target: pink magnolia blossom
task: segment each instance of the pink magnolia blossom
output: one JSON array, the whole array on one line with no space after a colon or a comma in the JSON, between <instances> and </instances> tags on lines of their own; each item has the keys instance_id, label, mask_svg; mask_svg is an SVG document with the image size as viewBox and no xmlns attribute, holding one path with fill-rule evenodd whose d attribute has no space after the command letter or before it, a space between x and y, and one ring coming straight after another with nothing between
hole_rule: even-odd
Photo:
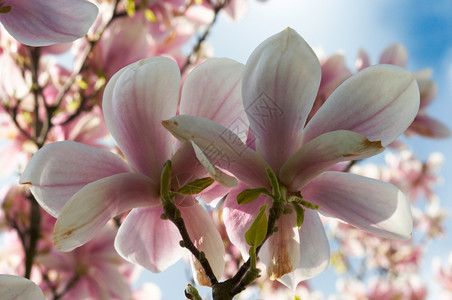
<instances>
[{"instance_id":1,"label":"pink magnolia blossom","mask_svg":"<svg viewBox=\"0 0 452 300\"><path fill-rule=\"evenodd\" d=\"M435 201L427 204L426 208L421 209L415 208L413 210L413 216L416 221L415 222L417 228L426 234L426 238L427 237L431 239L444 236L445 234L445 222L449 216L449 212L441 207L439 201Z\"/></svg>"},{"instance_id":2,"label":"pink magnolia blossom","mask_svg":"<svg viewBox=\"0 0 452 300\"><path fill-rule=\"evenodd\" d=\"M427 110L428 106L432 103L436 96L437 90L436 83L431 79L432 73L431 69L426 69L414 73L420 90L420 105L418 113L412 123L407 129L405 133L407 136L418 135L434 138L446 138L451 135L449 128L441 122L429 116ZM379 64L390 64L404 67L408 60L408 52L402 44L398 43L391 45L384 50L379 59ZM368 55L366 51L360 50L355 64L358 70L368 67L371 63Z\"/></svg>"},{"instance_id":3,"label":"pink magnolia blossom","mask_svg":"<svg viewBox=\"0 0 452 300\"><path fill-rule=\"evenodd\" d=\"M30 299L43 300L45 299L44 294L36 284L30 280L19 276L8 275L0 274L0 292L2 299L7 300L26 300Z\"/></svg>"},{"instance_id":4,"label":"pink magnolia blossom","mask_svg":"<svg viewBox=\"0 0 452 300\"><path fill-rule=\"evenodd\" d=\"M399 276L395 279L383 278L374 278L370 281L368 290L367 295L367 299L372 300L389 300L398 299L417 300L421 300L426 299L427 293L427 289L425 284L416 274L411 274L407 275Z\"/></svg>"},{"instance_id":5,"label":"pink magnolia blossom","mask_svg":"<svg viewBox=\"0 0 452 300\"><path fill-rule=\"evenodd\" d=\"M18 66L16 62L16 58L17 54L7 51L3 51L0 55L0 98L3 102L12 101L12 99L23 99L30 91L32 83L31 80L31 73L28 71L24 71Z\"/></svg>"},{"instance_id":6,"label":"pink magnolia blossom","mask_svg":"<svg viewBox=\"0 0 452 300\"><path fill-rule=\"evenodd\" d=\"M90 112L82 113L73 120L67 124L62 124L54 126L50 134L49 140L63 141L68 140L79 142L88 145L102 148L101 139L105 137L108 133L100 106L95 106ZM62 116L55 122L57 123L65 120L67 116Z\"/></svg>"},{"instance_id":7,"label":"pink magnolia blossom","mask_svg":"<svg viewBox=\"0 0 452 300\"><path fill-rule=\"evenodd\" d=\"M205 159L236 176L241 183L229 193L225 203L224 218L230 240L242 251L242 256L247 257L249 247L244 238L245 233L257 215L260 207L270 201L270 197L261 196L249 204L237 205L236 196L243 190L249 188L265 188L271 192L271 188L266 169L271 168L284 190L283 201L290 208L289 198L300 193L305 200L320 206L319 213L341 219L363 230L386 238L407 239L411 237L412 221L409 203L401 191L391 184L343 172L327 171L338 162L366 158L381 152L390 143L403 133L415 117L419 107L419 91L413 75L400 67L385 65L370 67L353 76L340 85L306 125L306 120L311 109L319 87L321 74L320 65L313 51L293 29L287 29L263 42L251 55L244 69L242 91L243 103L249 119L252 134L248 136L248 146L233 132L221 125L198 116L180 115L164 122L165 126L180 140L193 142L203 163L217 176L220 170L214 170ZM305 207L304 221L299 230L295 213L284 214L277 222L278 231L272 234L262 248L259 256L266 266L268 276L294 288L301 281L317 275L327 267L329 259L329 244L317 211ZM211 148L217 149L216 153L212 153Z\"/></svg>"},{"instance_id":8,"label":"pink magnolia blossom","mask_svg":"<svg viewBox=\"0 0 452 300\"><path fill-rule=\"evenodd\" d=\"M12 230L2 231L2 238L3 242L0 248L0 274L23 275L25 270L24 265L24 250L17 232ZM40 282L40 276L32 277L36 282ZM32 274L35 275L36 273Z\"/></svg>"},{"instance_id":9,"label":"pink magnolia blossom","mask_svg":"<svg viewBox=\"0 0 452 300\"><path fill-rule=\"evenodd\" d=\"M144 284L138 289L133 292L133 299L136 300L161 300L162 298L162 293L158 285L157 285L153 283L147 282Z\"/></svg>"},{"instance_id":10,"label":"pink magnolia blossom","mask_svg":"<svg viewBox=\"0 0 452 300\"><path fill-rule=\"evenodd\" d=\"M45 46L53 44L69 42L84 36L95 19L98 11L96 6L88 1L80 0L0 0L0 21L10 34L20 42L27 45L34 46Z\"/></svg>"},{"instance_id":11,"label":"pink magnolia blossom","mask_svg":"<svg viewBox=\"0 0 452 300\"><path fill-rule=\"evenodd\" d=\"M232 20L237 22L242 20L244 17L248 9L248 1L246 0L230 0L226 6L225 5L224 11L225 15L231 18Z\"/></svg>"},{"instance_id":12,"label":"pink magnolia blossom","mask_svg":"<svg viewBox=\"0 0 452 300\"><path fill-rule=\"evenodd\" d=\"M397 186L406 193L409 199L413 202L417 201L422 195L430 202L438 201L438 198L434 191L434 189L441 181L438 173L444 159L442 154L438 153L432 153L425 162L422 161L418 158L410 151L405 150L398 155L391 153L389 153L384 157L391 170L391 182Z\"/></svg>"},{"instance_id":13,"label":"pink magnolia blossom","mask_svg":"<svg viewBox=\"0 0 452 300\"><path fill-rule=\"evenodd\" d=\"M426 299L427 291L425 284L420 279L417 275L406 275L390 279L385 277L371 278L367 284L365 282L354 279L342 279L337 282L338 295L331 297L331 300L340 300L344 299L351 300L393 300L397 299L412 300L421 300Z\"/></svg>"},{"instance_id":14,"label":"pink magnolia blossom","mask_svg":"<svg viewBox=\"0 0 452 300\"><path fill-rule=\"evenodd\" d=\"M113 21L111 25L106 30L102 36L93 52L89 66L92 67L94 72L101 72L105 75L107 79L111 78L114 74L122 68L134 62L147 57L150 52L150 47L147 38L146 20L141 15L130 18L121 18Z\"/></svg>"},{"instance_id":15,"label":"pink magnolia blossom","mask_svg":"<svg viewBox=\"0 0 452 300\"><path fill-rule=\"evenodd\" d=\"M321 80L318 92L311 111L308 117L308 122L318 110L322 106L326 100L334 90L348 78L353 74L346 65L344 56L340 54L336 54L322 61L321 62Z\"/></svg>"},{"instance_id":16,"label":"pink magnolia blossom","mask_svg":"<svg viewBox=\"0 0 452 300\"><path fill-rule=\"evenodd\" d=\"M452 253L450 253L446 261L438 257L434 258L432 266L437 282L443 288L444 299L450 299L452 296Z\"/></svg>"},{"instance_id":17,"label":"pink magnolia blossom","mask_svg":"<svg viewBox=\"0 0 452 300\"><path fill-rule=\"evenodd\" d=\"M404 67L408 59L408 53L406 49L401 43L396 43L389 46L384 50L380 56L379 61L380 64L390 64L399 66ZM358 54L358 56L355 62L356 69L359 71L370 66L371 62L368 53L363 49L361 49Z\"/></svg>"},{"instance_id":18,"label":"pink magnolia blossom","mask_svg":"<svg viewBox=\"0 0 452 300\"><path fill-rule=\"evenodd\" d=\"M336 283L337 295L330 296L329 300L340 300L344 299L351 300L362 300L367 299L366 294L366 287L363 281L358 280L350 278L342 277L337 280Z\"/></svg>"},{"instance_id":19,"label":"pink magnolia blossom","mask_svg":"<svg viewBox=\"0 0 452 300\"><path fill-rule=\"evenodd\" d=\"M2 146L0 146L0 151L3 153L0 157L0 164L2 167L0 170L0 177L10 175L14 172L16 172L24 166L29 159L29 155L27 147L30 143L27 140L17 129L9 119L7 122L2 122L2 127L0 131L0 136L4 142ZM0 119L4 115L0 113ZM9 116L5 116L5 117L9 118Z\"/></svg>"},{"instance_id":20,"label":"pink magnolia blossom","mask_svg":"<svg viewBox=\"0 0 452 300\"><path fill-rule=\"evenodd\" d=\"M53 237L56 247L64 251L69 251L87 242L114 216L132 209L121 226L115 240L115 247L122 256L155 272L162 271L180 259L186 251L179 246L180 234L172 223L159 217L164 213L159 199L160 188L160 177L165 161L171 158L173 167L172 189L176 191L185 184L197 178L205 176L205 171L199 164L190 145L173 142L173 137L161 126L161 120L175 115L177 111L195 114L213 119L227 126L238 116L246 119L239 103L242 65L226 59L214 59L208 60L190 73L184 84L179 104L180 72L176 64L168 58L156 57L137 62L122 69L111 78L104 92L103 109L106 125L128 162L108 151L69 141L55 142L44 147L34 155L20 179L21 183L31 185L30 189L42 207L57 218ZM220 236L207 213L192 196L178 195L175 200L184 220L189 234L197 247L205 253L217 277L221 277L224 267L224 247ZM207 279L199 270L199 266L192 256L196 281L207 285Z\"/></svg>"},{"instance_id":21,"label":"pink magnolia blossom","mask_svg":"<svg viewBox=\"0 0 452 300\"><path fill-rule=\"evenodd\" d=\"M451 134L450 129L445 124L440 121L430 117L427 111L428 106L432 103L436 96L437 92L437 87L435 82L431 79L432 71L428 69L415 73L416 78L420 89L420 107L419 112L415 119L408 129L406 133L408 136L413 135L419 135L434 138L448 138Z\"/></svg>"},{"instance_id":22,"label":"pink magnolia blossom","mask_svg":"<svg viewBox=\"0 0 452 300\"><path fill-rule=\"evenodd\" d=\"M36 258L36 263L40 266L41 270L47 274L54 285L60 288L55 292L60 293L66 289L63 295L60 299L65 300L90 299L131 299L131 289L128 280L128 269L132 268L131 264L123 260L117 253L114 248L114 241L117 230L114 225L109 223L108 225L102 228L97 236L84 245L68 253L58 251L53 247L46 251L42 250ZM49 287L42 283L43 290L46 291ZM48 222L51 218L46 218ZM73 284L69 288L66 286Z\"/></svg>"}]
</instances>

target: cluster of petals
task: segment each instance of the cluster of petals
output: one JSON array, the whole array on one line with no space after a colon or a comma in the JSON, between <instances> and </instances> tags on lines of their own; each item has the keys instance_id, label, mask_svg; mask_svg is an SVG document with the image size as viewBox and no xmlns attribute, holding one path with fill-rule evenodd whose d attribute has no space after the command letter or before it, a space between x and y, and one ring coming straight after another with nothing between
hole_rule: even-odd
<instances>
[{"instance_id":1,"label":"cluster of petals","mask_svg":"<svg viewBox=\"0 0 452 300\"><path fill-rule=\"evenodd\" d=\"M439 200L434 190L442 181L438 174L444 159L443 155L440 153L431 153L425 162L416 157L411 151L405 150L396 155L392 153L388 153L385 158L386 161L391 171L391 182L398 186L401 190L405 192L411 201L414 202L418 200L423 196L430 202L440 201Z\"/></svg>"},{"instance_id":2,"label":"cluster of petals","mask_svg":"<svg viewBox=\"0 0 452 300\"><path fill-rule=\"evenodd\" d=\"M441 299L449 299L452 295L452 254L449 254L446 261L443 259L438 257L434 258L432 267L435 275L436 280L443 290L443 294L444 298Z\"/></svg>"},{"instance_id":3,"label":"cluster of petals","mask_svg":"<svg viewBox=\"0 0 452 300\"><path fill-rule=\"evenodd\" d=\"M132 278L134 266L120 257L115 250L113 244L117 229L110 223L102 229L96 237L84 245L70 252L61 252L52 247L46 251L42 249L36 258L36 262L43 272L49 276L53 285L60 287L57 293L66 290L61 298L62 300L81 299L130 299L132 294L129 280ZM50 292L52 287L43 282L40 285L43 291ZM46 219L50 220L51 216Z\"/></svg>"},{"instance_id":4,"label":"cluster of petals","mask_svg":"<svg viewBox=\"0 0 452 300\"><path fill-rule=\"evenodd\" d=\"M214 17L214 11L213 2L207 1L164 0L166 1L135 1L135 10L129 11L122 2L116 8L117 12L128 12L128 16L114 19L105 30L89 58L89 71L95 74L101 74L108 79L120 69L134 62L147 57L162 55L173 58L180 67L184 66L187 58L181 47L191 40L196 31L210 24ZM87 35L95 37L105 26L111 17L115 7L111 1L95 0L101 12ZM246 11L246 0L235 0L227 1L227 5L221 10L234 20L242 19ZM71 49L76 55L91 45L86 41L81 41ZM195 61L191 61L192 64L202 60L206 48L204 42L197 53Z\"/></svg>"},{"instance_id":5,"label":"cluster of petals","mask_svg":"<svg viewBox=\"0 0 452 300\"><path fill-rule=\"evenodd\" d=\"M343 82L330 96L310 120L306 122L316 96L321 81L321 69L317 57L304 40L293 30L289 28L261 43L250 56L243 71L242 96L243 105L250 123L250 131L245 145L233 126L229 128L203 117L180 114L163 123L179 140L192 142L206 166L210 163L233 174L239 181L239 185L230 191L225 201L224 220L230 239L240 250L244 258L248 257L249 246L243 236L257 215L261 206L270 202L270 197L262 195L251 203L243 205L237 204L236 196L246 188L261 188L272 189L266 170L270 168L276 175L280 184L286 188L288 196L300 193L305 200L321 207L318 211L306 209L300 230L297 225L297 218L294 213L283 215L277 222L278 231L272 234L262 248L259 256L271 278L278 279L293 288L301 281L317 275L327 267L329 260L329 245L318 212L342 220L370 233L388 238L407 239L411 237L412 219L408 201L401 191L390 184L352 174L328 170L339 162L366 158L381 152L390 143L403 133L416 116L419 106L419 90L414 76L402 68L390 65L377 65L365 69ZM209 167L209 171L219 178L219 171Z\"/></svg>"},{"instance_id":6,"label":"cluster of petals","mask_svg":"<svg viewBox=\"0 0 452 300\"><path fill-rule=\"evenodd\" d=\"M177 261L186 251L178 245L181 238L177 228L169 221L161 219L163 211L160 201L160 177L165 162L171 158L173 168L171 188L175 191L190 181L206 176L205 170L199 163L190 144L174 143L172 135L160 124L162 120L174 116L176 112L199 115L216 121L227 126L238 115L246 119L240 104L240 93L242 64L226 59L210 59L192 71L185 81L179 100L180 82L180 72L176 63L169 58L155 57L136 62L122 69L112 77L105 89L102 107L106 125L126 160L108 151L72 141L62 141L46 145L34 155L20 178L21 183L30 185L31 191L41 206L52 215L58 218L52 235L57 248L63 251L71 251L92 239L110 219L119 214L131 210L120 227L115 242L115 248L123 257L154 272L162 271ZM204 208L191 196L178 195L174 200L183 217L188 232L197 247L206 254L217 278L221 277L224 267L224 247L221 237ZM195 280L199 283L208 284L202 272L195 272ZM200 268L193 256L191 260L195 271ZM213 190L211 199L216 198ZM215 77L215 84L210 83Z\"/></svg>"},{"instance_id":7,"label":"cluster of petals","mask_svg":"<svg viewBox=\"0 0 452 300\"><path fill-rule=\"evenodd\" d=\"M367 284L365 282L354 279L346 278L342 279L337 282L337 295L332 296L328 299L332 300L347 299L353 300L366 299L372 300L383 299L411 299L422 300L427 298L427 288L425 284L417 275L412 274L405 276L401 276L394 279L390 279L385 277L376 277L369 280Z\"/></svg>"},{"instance_id":8,"label":"cluster of petals","mask_svg":"<svg viewBox=\"0 0 452 300\"><path fill-rule=\"evenodd\" d=\"M435 82L431 79L432 75L432 70L428 69L424 69L414 74L418 84L420 92L420 105L418 113L413 121L407 129L405 133L407 135L419 135L432 138L446 138L450 136L450 131L448 127L440 121L429 116L427 110L428 106L432 103L436 96L437 92L437 87ZM386 48L380 56L379 61L380 64L390 64L405 67L408 60L408 52L402 44L396 43ZM355 63L357 69L362 70L370 65L370 59L366 51L360 50L358 57Z\"/></svg>"},{"instance_id":9,"label":"cluster of petals","mask_svg":"<svg viewBox=\"0 0 452 300\"><path fill-rule=\"evenodd\" d=\"M122 259L115 250L114 243L117 228L111 223L101 229L100 234L84 245L70 252L61 252L54 248L50 237L55 224L55 218L41 209L40 224L40 239L37 244L35 260L35 264L31 273L31 278L47 296L51 294L61 294L61 300L82 299L130 299L132 294L130 285L136 278L139 273L136 266ZM5 195L1 195L1 203L7 216L0 216L2 222L14 222L16 228L23 232L30 227L30 210L29 191L22 186L11 186ZM6 230L1 233L5 243L0 249L0 273L19 275L24 274L24 263L25 255L21 241L16 231ZM146 299L142 290L143 297L135 299ZM31 297L22 299L37 299ZM41 275L46 274L46 279Z\"/></svg>"},{"instance_id":10,"label":"cluster of petals","mask_svg":"<svg viewBox=\"0 0 452 300\"><path fill-rule=\"evenodd\" d=\"M73 41L85 35L97 16L98 9L93 3L83 0L35 0L31 1L25 0L0 0L0 22L12 36L20 42L27 45L34 46L45 46L53 44L69 42Z\"/></svg>"}]
</instances>

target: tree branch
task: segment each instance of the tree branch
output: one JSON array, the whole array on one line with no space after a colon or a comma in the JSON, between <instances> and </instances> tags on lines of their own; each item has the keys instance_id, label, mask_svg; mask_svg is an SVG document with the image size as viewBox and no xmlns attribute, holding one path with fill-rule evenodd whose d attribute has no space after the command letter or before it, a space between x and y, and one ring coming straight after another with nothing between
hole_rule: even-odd
<instances>
[{"instance_id":1,"label":"tree branch","mask_svg":"<svg viewBox=\"0 0 452 300\"><path fill-rule=\"evenodd\" d=\"M211 2L213 1L208 1L211 5L213 7L214 15L213 19L204 32L198 39L190 54L188 55L185 63L181 68L181 73L184 73L191 64L193 64L193 60L194 58L200 50L203 42L205 41L214 25L216 23L219 12L229 3L229 0L222 0L224 1L219 1L216 5Z\"/></svg>"}]
</instances>

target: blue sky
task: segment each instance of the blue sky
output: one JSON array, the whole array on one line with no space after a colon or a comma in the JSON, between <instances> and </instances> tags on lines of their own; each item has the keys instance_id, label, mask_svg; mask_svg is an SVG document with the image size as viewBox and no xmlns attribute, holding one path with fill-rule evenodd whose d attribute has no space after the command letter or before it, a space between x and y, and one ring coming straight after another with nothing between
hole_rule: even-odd
<instances>
[{"instance_id":1,"label":"blue sky","mask_svg":"<svg viewBox=\"0 0 452 300\"><path fill-rule=\"evenodd\" d=\"M402 42L407 48L409 52L408 68L413 71L429 67L434 68L434 78L438 85L439 89L437 98L429 110L431 115L436 117L452 128L452 0L419 0L415 1L407 0L394 1L390 0L269 0L265 3L249 0L250 10L242 22L234 23L222 16L212 31L208 41L214 46L215 56L232 58L244 64L255 47L265 39L289 26L296 30L313 48L322 48L326 56L339 51L345 52L349 66L353 68L353 62L360 48L364 48L370 53L372 61L376 62L381 51L387 46L395 42ZM426 159L431 152L439 151L445 155L445 162L441 174L445 183L437 189L443 206L452 212L452 191L448 183L452 181L452 140L433 140L422 138L411 138L407 140L410 148L421 158ZM181 292L186 282L187 275L191 272L182 262L162 274L145 275L142 279L149 279L159 284L162 290L164 299L183 299ZM425 278L431 278L430 259L435 256L446 256L452 249L452 238L450 236L429 245L424 270ZM331 281L332 271L330 270L313 281L316 287L328 294L336 289ZM447 225L448 232L452 232L452 225L450 220ZM204 288L201 295L207 295L209 290Z\"/></svg>"}]
</instances>

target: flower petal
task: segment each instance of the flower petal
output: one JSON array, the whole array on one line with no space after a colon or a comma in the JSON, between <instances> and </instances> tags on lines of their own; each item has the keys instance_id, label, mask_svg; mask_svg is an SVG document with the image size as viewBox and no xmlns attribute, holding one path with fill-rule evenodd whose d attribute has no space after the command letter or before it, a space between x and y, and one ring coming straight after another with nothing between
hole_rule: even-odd
<instances>
[{"instance_id":1,"label":"flower petal","mask_svg":"<svg viewBox=\"0 0 452 300\"><path fill-rule=\"evenodd\" d=\"M269 163L273 170L277 172L279 168L293 153L300 144L301 133L316 96L321 78L321 70L319 61L311 48L293 29L287 29L267 39L256 48L249 58L244 69L243 82L243 103L253 131L257 138L257 147L262 153L265 160ZM282 147L275 147L275 145L285 145Z\"/></svg>"},{"instance_id":2,"label":"flower petal","mask_svg":"<svg viewBox=\"0 0 452 300\"><path fill-rule=\"evenodd\" d=\"M388 145L406 130L413 120L419 110L419 90L415 78L411 73L400 67L389 65L377 65L366 68L348 79L335 90L306 126L304 133L304 143L326 132L343 129L352 131L362 134L372 141L381 141L384 146Z\"/></svg>"},{"instance_id":3,"label":"flower petal","mask_svg":"<svg viewBox=\"0 0 452 300\"><path fill-rule=\"evenodd\" d=\"M221 279L225 265L225 251L223 241L212 220L204 208L197 203L192 206L179 207L183 219L184 219L186 228L192 241L198 250L204 252L215 275L218 280ZM190 258L195 282L199 285L210 286L210 280L206 276L198 260L191 255Z\"/></svg>"},{"instance_id":4,"label":"flower petal","mask_svg":"<svg viewBox=\"0 0 452 300\"><path fill-rule=\"evenodd\" d=\"M293 271L300 264L300 243L297 225L297 217L295 213L292 213L288 215L284 215L278 220L276 224L278 231L273 233L267 240L262 248L261 252L259 253L259 257L266 267L268 277L272 280L280 279L285 275Z\"/></svg>"},{"instance_id":5,"label":"flower petal","mask_svg":"<svg viewBox=\"0 0 452 300\"><path fill-rule=\"evenodd\" d=\"M180 86L180 72L175 62L167 58L161 57L155 57L141 60L122 69L112 77L105 89L103 103L103 108L106 125L133 169L150 177L155 180L159 180L161 171L166 160L170 159L172 146L172 136L161 126L161 121L175 115L178 103Z\"/></svg>"},{"instance_id":6,"label":"flower petal","mask_svg":"<svg viewBox=\"0 0 452 300\"><path fill-rule=\"evenodd\" d=\"M418 114L406 132L407 135L419 134L419 135L432 138L448 138L451 134L450 129L446 125L439 121L432 118L425 114Z\"/></svg>"},{"instance_id":7,"label":"flower petal","mask_svg":"<svg viewBox=\"0 0 452 300\"><path fill-rule=\"evenodd\" d=\"M355 66L358 71L362 71L361 70L370 66L370 61L369 54L364 49L360 49L358 52L357 58L355 62Z\"/></svg>"},{"instance_id":8,"label":"flower petal","mask_svg":"<svg viewBox=\"0 0 452 300\"><path fill-rule=\"evenodd\" d=\"M247 204L239 205L236 200L239 193L248 188L245 184L239 183L239 185L230 191L225 200L223 212L223 218L227 233L230 240L241 252L243 259L246 260L249 256L249 248L250 248L245 239L245 234L249 229L259 212L260 207L265 204L265 196L260 196L255 200Z\"/></svg>"},{"instance_id":9,"label":"flower petal","mask_svg":"<svg viewBox=\"0 0 452 300\"><path fill-rule=\"evenodd\" d=\"M200 163L214 180L224 186L228 188L233 187L237 185L237 179L227 174L215 166L211 163L202 149L200 148L192 141L192 146L196 154L197 159Z\"/></svg>"},{"instance_id":10,"label":"flower petal","mask_svg":"<svg viewBox=\"0 0 452 300\"><path fill-rule=\"evenodd\" d=\"M330 253L328 240L322 223L317 212L307 209L306 209L303 223L299 231L300 237L300 263L296 269L279 280L281 282L290 288L295 289L299 282L312 278L323 272L329 266Z\"/></svg>"},{"instance_id":11,"label":"flower petal","mask_svg":"<svg viewBox=\"0 0 452 300\"><path fill-rule=\"evenodd\" d=\"M19 276L0 274L0 288L2 296L2 299L8 300L19 299L31 299L44 300L45 298L43 293L39 287L32 281L28 279Z\"/></svg>"},{"instance_id":12,"label":"flower petal","mask_svg":"<svg viewBox=\"0 0 452 300\"><path fill-rule=\"evenodd\" d=\"M171 159L172 165L172 171L171 173L172 177L171 181L172 185L172 189L175 191L186 184L199 178L206 176L206 172L204 168L197 159L191 143L187 142L181 145Z\"/></svg>"},{"instance_id":13,"label":"flower petal","mask_svg":"<svg viewBox=\"0 0 452 300\"><path fill-rule=\"evenodd\" d=\"M215 207L219 202L222 199L227 195L231 188L227 188L221 185L216 182L215 181L212 185L207 188L201 193L197 195L197 198L202 201L206 204Z\"/></svg>"},{"instance_id":14,"label":"flower petal","mask_svg":"<svg viewBox=\"0 0 452 300\"><path fill-rule=\"evenodd\" d=\"M87 185L74 195L66 204L61 211L56 222L53 234L53 240L56 247L61 251L70 251L84 244L88 241L112 218L117 215L134 207L159 205L159 187L150 178L140 174L134 173L123 173L104 178Z\"/></svg>"},{"instance_id":15,"label":"flower petal","mask_svg":"<svg viewBox=\"0 0 452 300\"><path fill-rule=\"evenodd\" d=\"M204 156L214 165L229 171L239 179L252 188L257 187L271 187L266 172L266 165L256 152L247 147L234 132L213 121L200 117L188 115L179 115L162 122L163 126L169 130L175 137L182 141L192 141L201 151Z\"/></svg>"},{"instance_id":16,"label":"flower petal","mask_svg":"<svg viewBox=\"0 0 452 300\"><path fill-rule=\"evenodd\" d=\"M30 189L38 202L43 208L53 216L57 217L60 211L67 201L77 192L87 184L102 178L121 173L130 172L128 165L118 156L108 151L99 149L75 142L69 141L63 141L46 145L35 154L29 162L19 180L20 184L31 184Z\"/></svg>"},{"instance_id":17,"label":"flower petal","mask_svg":"<svg viewBox=\"0 0 452 300\"><path fill-rule=\"evenodd\" d=\"M405 47L401 44L400 43L396 43L386 48L381 55L379 61L380 64L386 64L397 65L403 67L406 65L408 58L408 52Z\"/></svg>"},{"instance_id":18,"label":"flower petal","mask_svg":"<svg viewBox=\"0 0 452 300\"><path fill-rule=\"evenodd\" d=\"M183 85L181 96L180 115L194 115L206 118L216 122L228 128L241 137L247 137L245 135L249 125L242 103L242 97L241 93L243 65L233 60L222 58L211 58L206 61L195 68L188 76Z\"/></svg>"},{"instance_id":19,"label":"flower petal","mask_svg":"<svg viewBox=\"0 0 452 300\"><path fill-rule=\"evenodd\" d=\"M341 130L325 133L305 144L281 167L279 179L292 191L298 191L311 180L321 173L329 169L337 163L343 161L363 159L381 153L384 149L379 142L371 142L364 136L351 131Z\"/></svg>"},{"instance_id":20,"label":"flower petal","mask_svg":"<svg viewBox=\"0 0 452 300\"><path fill-rule=\"evenodd\" d=\"M31 1L27 0L9 0L1 2L3 6L11 6L11 11L0 15L0 21L11 35L21 43L32 46L44 46L59 43L71 42L85 35L97 16L98 10L94 4L88 1L80 0L35 0Z\"/></svg>"},{"instance_id":21,"label":"flower petal","mask_svg":"<svg viewBox=\"0 0 452 300\"><path fill-rule=\"evenodd\" d=\"M393 185L388 183L354 174L338 172L326 172L316 178L303 188L302 192L303 196L306 200L321 206L319 211L325 214L342 220L362 230L382 237L403 240L411 238L413 222L409 202L403 193Z\"/></svg>"},{"instance_id":22,"label":"flower petal","mask_svg":"<svg viewBox=\"0 0 452 300\"><path fill-rule=\"evenodd\" d=\"M180 259L186 251L178 244L182 237L175 225L170 220L163 220L159 217L164 213L162 207L153 207L151 208L137 208L132 210L121 225L115 240L115 248L122 257L131 262L140 265L153 272L160 272L172 265Z\"/></svg>"}]
</instances>

